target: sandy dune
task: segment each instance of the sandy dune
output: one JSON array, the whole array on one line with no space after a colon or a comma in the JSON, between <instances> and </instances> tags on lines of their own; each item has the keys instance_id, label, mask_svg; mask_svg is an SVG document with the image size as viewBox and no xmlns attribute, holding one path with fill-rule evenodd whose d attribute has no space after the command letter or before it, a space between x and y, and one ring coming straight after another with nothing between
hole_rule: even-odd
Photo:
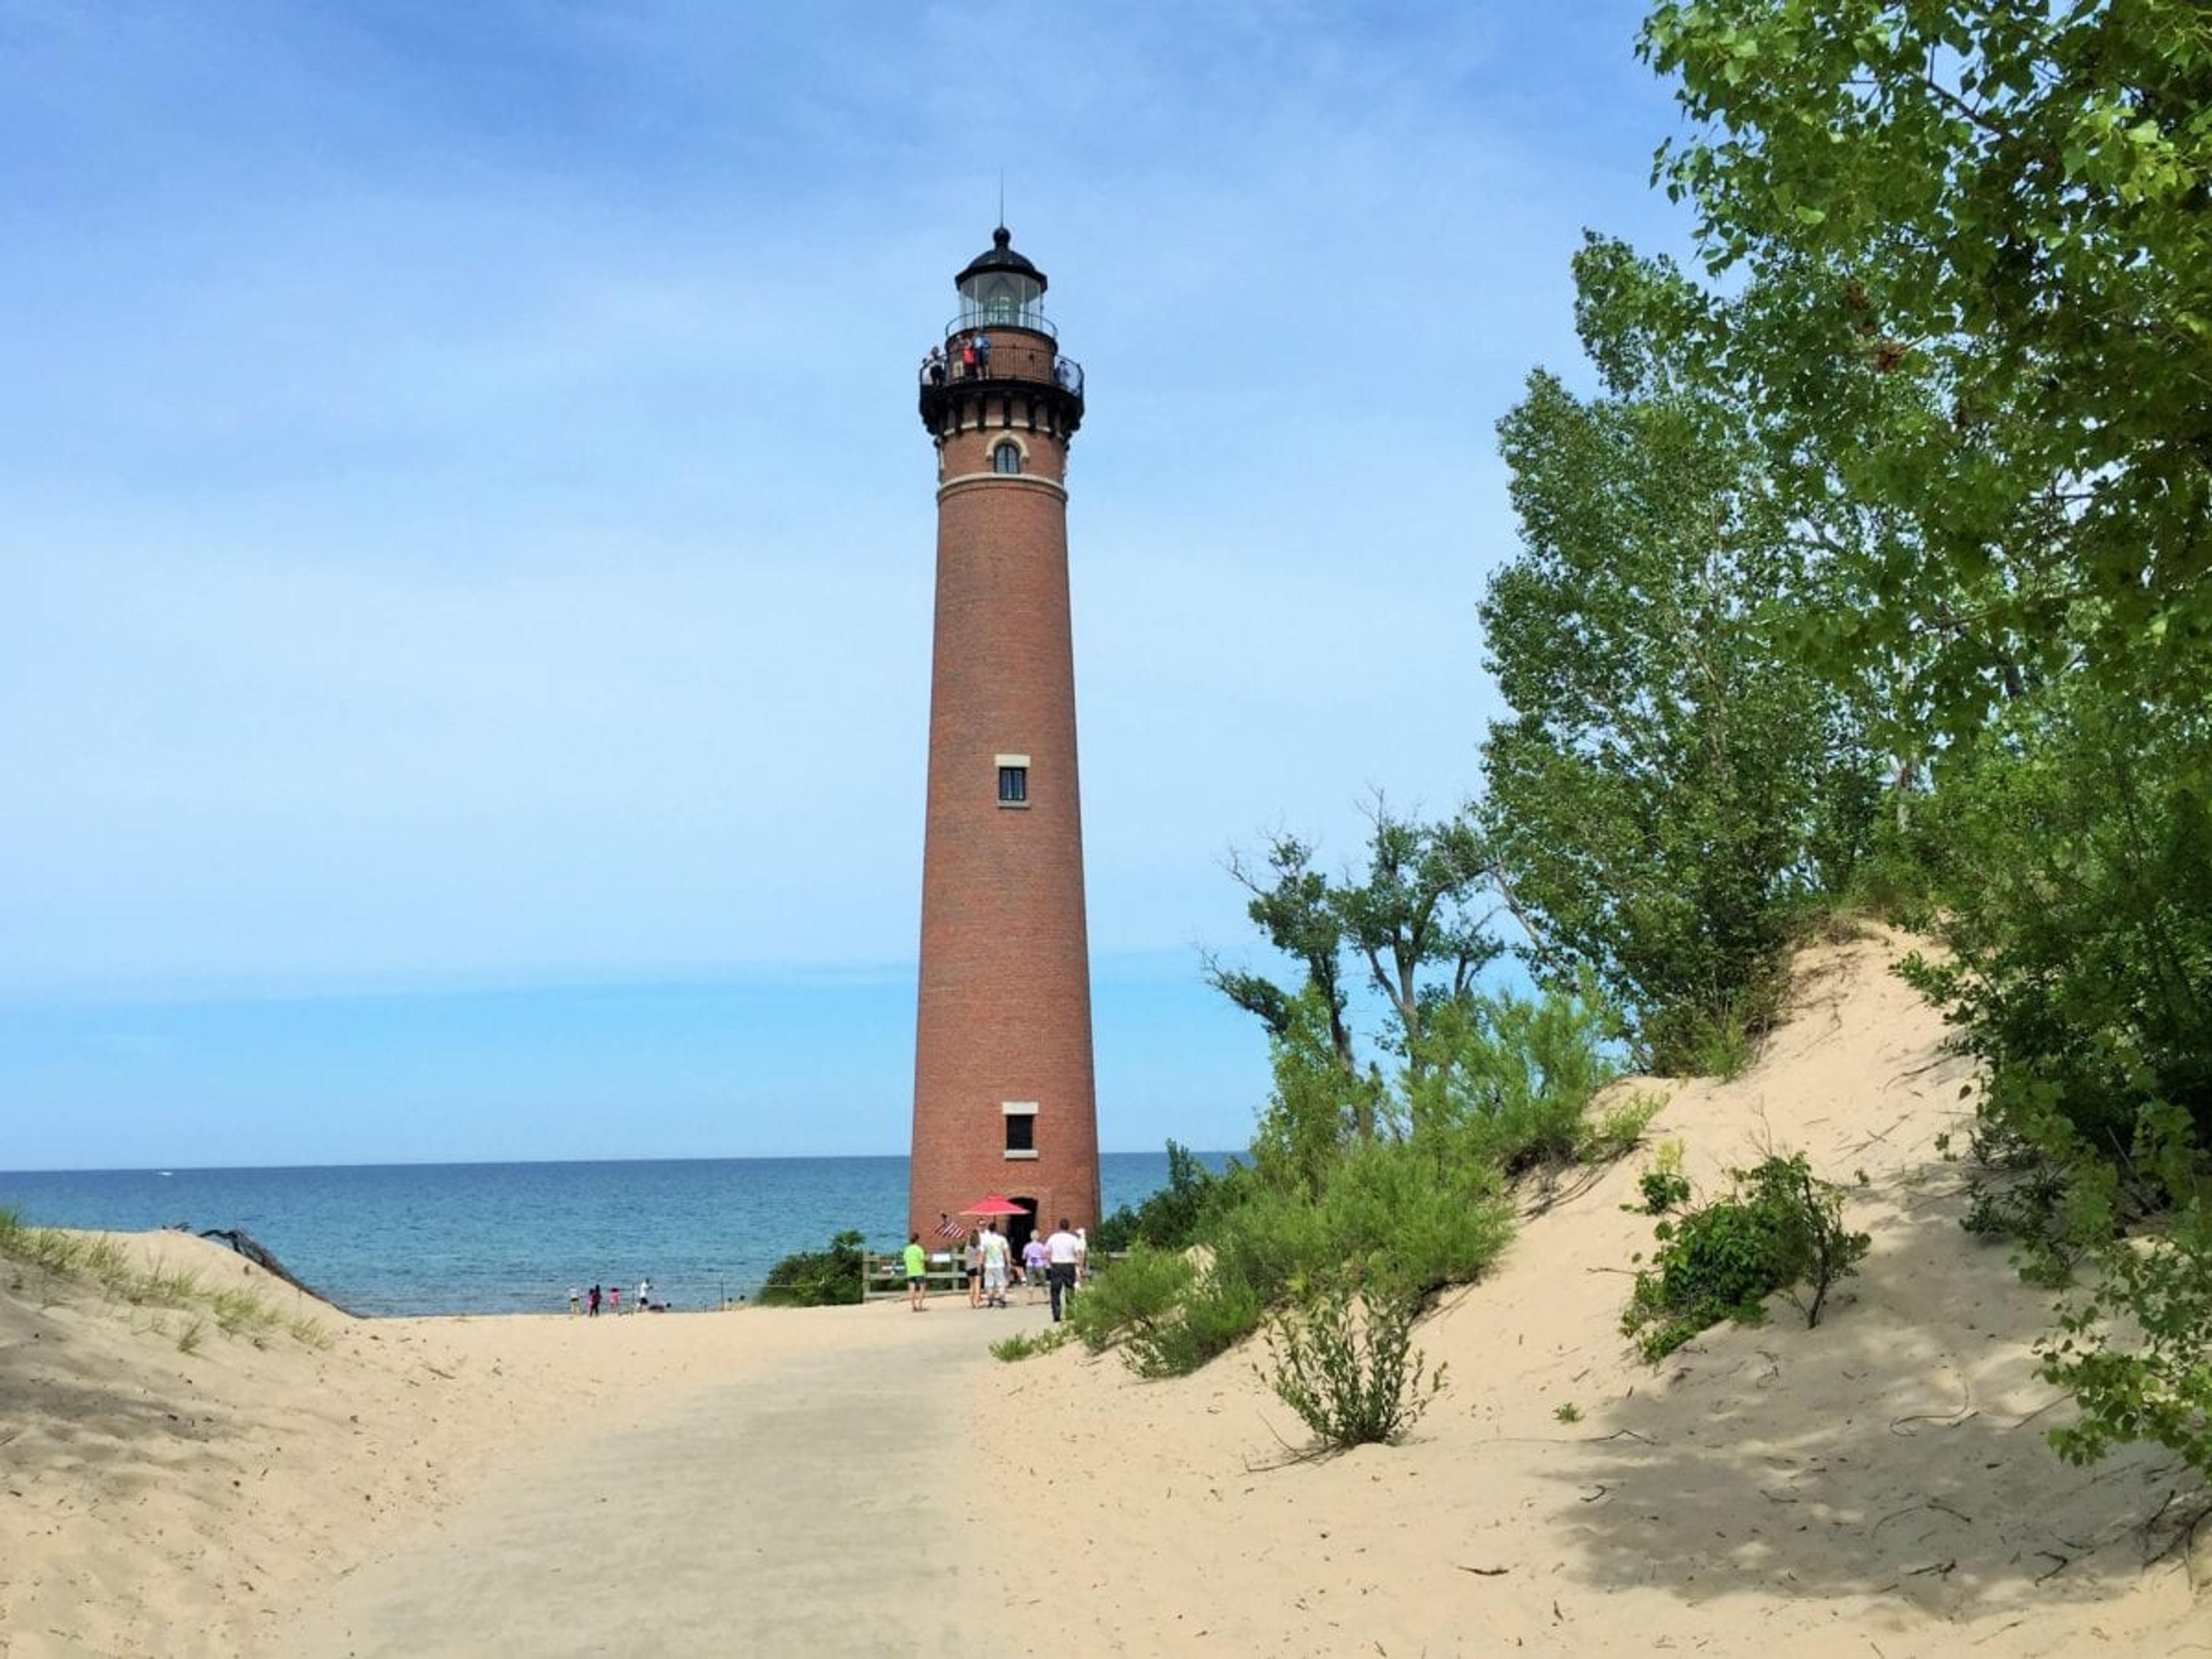
<instances>
[{"instance_id":1,"label":"sandy dune","mask_svg":"<svg viewBox=\"0 0 2212 1659\"><path fill-rule=\"evenodd\" d=\"M1941 1051L1941 1025L1887 969L1905 943L1887 938L1816 951L1802 963L1800 1014L1742 1079L1675 1087L1652 1135L1680 1139L1700 1181L1772 1147L1808 1150L1824 1174L1865 1181L1850 1210L1875 1251L1816 1331L1783 1310L1766 1328L1711 1333L1655 1370L1634 1359L1615 1328L1632 1253L1650 1244L1650 1218L1624 1212L1641 1158L1542 1196L1501 1269L1425 1321L1418 1338L1450 1380L1411 1443L1314 1463L1285 1458L1295 1426L1241 1353L1190 1379L1151 1385L1074 1352L1002 1367L983 1343L1042 1316L898 1308L654 1318L352 1321L326 1314L329 1346L214 1336L182 1353L176 1316L0 1285L0 1650L10 1654L942 1654L957 1644L1064 1655L1577 1653L2161 1654L2212 1650L2212 1603L2194 1601L2184 1534L2204 1497L2172 1459L2137 1449L2087 1472L2060 1465L2040 1438L2062 1407L2032 1374L2047 1301L1958 1227L1960 1174L1932 1145L1969 1111L1967 1070ZM184 1254L207 1272L257 1277L216 1247L161 1235L138 1248Z\"/></svg>"},{"instance_id":2,"label":"sandy dune","mask_svg":"<svg viewBox=\"0 0 2212 1659\"><path fill-rule=\"evenodd\" d=\"M2031 1347L2049 1303L1958 1226L1960 1174L1932 1142L1971 1114L1968 1067L1941 1052L1942 1024L1887 969L1906 942L1888 938L1814 951L1800 963L1800 1013L1741 1079L1675 1086L1651 1136L1683 1141L1692 1176L1708 1185L1767 1148L1808 1151L1817 1170L1846 1182L1867 1175L1847 1213L1875 1237L1873 1254L1816 1330L1784 1309L1766 1328L1712 1332L1655 1369L1635 1358L1616 1332L1632 1253L1650 1248L1650 1219L1626 1212L1643 1157L1554 1195L1490 1279L1460 1293L1419 1329L1419 1345L1449 1368L1449 1385L1407 1446L1273 1468L1299 1425L1267 1393L1247 1354L1179 1382L1138 1385L1117 1365L1060 1354L1018 1368L1012 1406L1025 1421L1048 1413L1064 1426L1048 1440L1002 1442L987 1455L1001 1485L1035 1486L1084 1541L1080 1563L1050 1595L1016 1599L1028 1617L1083 1632L1077 1651L1415 1655L1498 1651L1917 1654L2212 1651L2212 1601L2194 1607L2185 1566L2167 1516L2195 1512L2198 1488L2172 1458L2135 1449L2087 1472L2063 1466L2043 1443L2054 1393L2033 1379Z\"/></svg>"}]
</instances>

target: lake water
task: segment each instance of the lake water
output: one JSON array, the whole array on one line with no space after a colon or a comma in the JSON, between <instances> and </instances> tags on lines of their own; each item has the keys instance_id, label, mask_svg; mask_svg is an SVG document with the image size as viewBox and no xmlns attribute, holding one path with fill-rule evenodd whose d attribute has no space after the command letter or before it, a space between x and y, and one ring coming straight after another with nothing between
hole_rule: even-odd
<instances>
[{"instance_id":1,"label":"lake water","mask_svg":"<svg viewBox=\"0 0 2212 1659\"><path fill-rule=\"evenodd\" d=\"M797 1250L821 1248L836 1231L858 1228L878 1250L902 1244L908 1160L886 1157L367 1166L0 1173L0 1203L33 1224L141 1231L168 1225L244 1230L268 1248L300 1279L354 1312L379 1315L565 1310L568 1288L599 1282L630 1287L645 1276L679 1309L715 1306L723 1296L753 1295L773 1262ZM1164 1152L1102 1154L1101 1178L1107 1210L1138 1202L1166 1182ZM1218 1169L1226 1155L1205 1156Z\"/></svg>"}]
</instances>

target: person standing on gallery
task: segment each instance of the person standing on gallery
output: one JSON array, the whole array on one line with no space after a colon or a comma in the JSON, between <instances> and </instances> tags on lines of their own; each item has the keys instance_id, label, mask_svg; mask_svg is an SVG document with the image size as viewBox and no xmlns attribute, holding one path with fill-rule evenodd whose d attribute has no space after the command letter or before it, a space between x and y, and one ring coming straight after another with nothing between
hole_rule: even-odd
<instances>
[{"instance_id":1,"label":"person standing on gallery","mask_svg":"<svg viewBox=\"0 0 2212 1659\"><path fill-rule=\"evenodd\" d=\"M909 1240L902 1253L911 1311L926 1310L927 1281L927 1255L918 1232L910 1234Z\"/></svg>"},{"instance_id":2,"label":"person standing on gallery","mask_svg":"<svg viewBox=\"0 0 2212 1659\"><path fill-rule=\"evenodd\" d=\"M1057 1229L1045 1242L1053 1322L1060 1322L1070 1310L1074 1297L1077 1265L1081 1256L1081 1240L1071 1231L1068 1218L1061 1217Z\"/></svg>"}]
</instances>

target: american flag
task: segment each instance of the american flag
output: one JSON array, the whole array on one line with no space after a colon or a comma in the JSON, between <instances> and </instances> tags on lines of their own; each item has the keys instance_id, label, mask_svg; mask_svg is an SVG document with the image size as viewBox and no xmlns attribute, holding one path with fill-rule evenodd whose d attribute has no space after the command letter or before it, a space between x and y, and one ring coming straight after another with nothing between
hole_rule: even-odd
<instances>
[{"instance_id":1,"label":"american flag","mask_svg":"<svg viewBox=\"0 0 2212 1659\"><path fill-rule=\"evenodd\" d=\"M941 1212L941 1219L935 1231L935 1237L948 1242L956 1241L963 1237L967 1230L964 1222Z\"/></svg>"}]
</instances>

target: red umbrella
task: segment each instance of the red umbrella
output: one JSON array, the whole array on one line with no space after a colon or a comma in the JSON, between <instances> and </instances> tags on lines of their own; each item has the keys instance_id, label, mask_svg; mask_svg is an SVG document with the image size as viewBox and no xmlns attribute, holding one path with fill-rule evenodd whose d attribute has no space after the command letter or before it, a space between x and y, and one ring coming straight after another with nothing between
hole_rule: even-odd
<instances>
[{"instance_id":1,"label":"red umbrella","mask_svg":"<svg viewBox=\"0 0 2212 1659\"><path fill-rule=\"evenodd\" d=\"M1030 1212L1026 1207L1011 1200L1002 1194L992 1193L960 1212L964 1216L990 1217L1025 1215Z\"/></svg>"}]
</instances>

